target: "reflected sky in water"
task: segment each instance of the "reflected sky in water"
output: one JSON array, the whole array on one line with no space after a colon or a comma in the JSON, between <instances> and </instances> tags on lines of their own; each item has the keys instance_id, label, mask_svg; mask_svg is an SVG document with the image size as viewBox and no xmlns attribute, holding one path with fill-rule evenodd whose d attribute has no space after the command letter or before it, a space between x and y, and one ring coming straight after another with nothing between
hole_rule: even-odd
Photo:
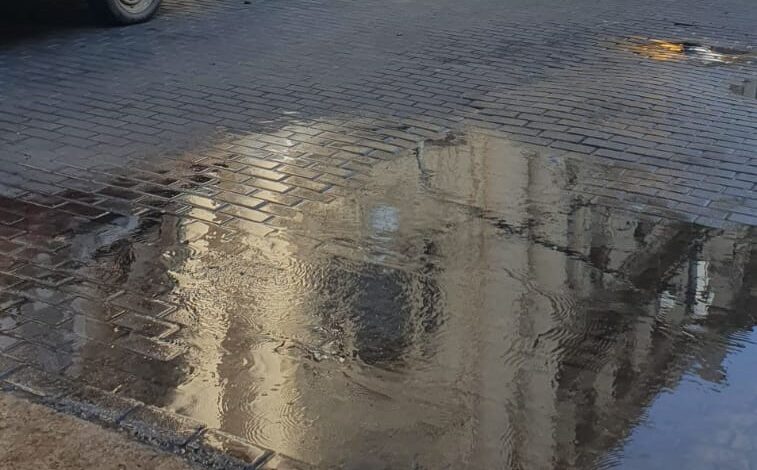
<instances>
[{"instance_id":1,"label":"reflected sky in water","mask_svg":"<svg viewBox=\"0 0 757 470\"><path fill-rule=\"evenodd\" d=\"M734 351L723 360L723 379L717 382L704 380L695 374L687 372L673 390L667 390L657 397L647 413L648 419L632 432L628 442L614 457L619 468L669 468L673 467L690 468L751 468L757 460L757 448L754 444L754 434L757 429L757 416L753 411L757 405L757 385L754 378L754 372L757 368L757 335L753 329L733 335L729 342Z\"/></svg>"}]
</instances>

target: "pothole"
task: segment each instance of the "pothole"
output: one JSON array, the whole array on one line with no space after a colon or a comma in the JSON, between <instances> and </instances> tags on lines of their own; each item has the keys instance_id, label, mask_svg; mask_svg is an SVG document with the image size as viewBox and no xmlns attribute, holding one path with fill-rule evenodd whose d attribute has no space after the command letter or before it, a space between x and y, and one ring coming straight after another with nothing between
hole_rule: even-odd
<instances>
[{"instance_id":1,"label":"pothole","mask_svg":"<svg viewBox=\"0 0 757 470\"><path fill-rule=\"evenodd\" d=\"M742 63L754 59L757 55L755 51L735 49L698 43L689 41L683 41L679 42L654 39L639 43L633 43L630 47L631 51L654 60L667 61L674 61L689 60L705 64L723 64Z\"/></svg>"},{"instance_id":2,"label":"pothole","mask_svg":"<svg viewBox=\"0 0 757 470\"><path fill-rule=\"evenodd\" d=\"M751 98L757 99L757 79L748 79L739 84L733 84L729 87L733 93Z\"/></svg>"}]
</instances>

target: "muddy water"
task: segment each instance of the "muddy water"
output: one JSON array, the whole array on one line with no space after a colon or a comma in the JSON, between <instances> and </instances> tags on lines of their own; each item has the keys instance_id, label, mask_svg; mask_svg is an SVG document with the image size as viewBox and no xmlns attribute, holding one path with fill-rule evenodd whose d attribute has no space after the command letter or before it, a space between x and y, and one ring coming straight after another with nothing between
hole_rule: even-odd
<instances>
[{"instance_id":1,"label":"muddy water","mask_svg":"<svg viewBox=\"0 0 757 470\"><path fill-rule=\"evenodd\" d=\"M74 330L96 340L75 342L64 374L180 413L319 467L415 469L464 468L736 468L757 464L757 382L754 378L757 254L754 233L746 228L720 231L599 206L571 191L583 181L611 170L523 150L502 139L473 132L456 139L428 144L413 155L379 165L366 188L326 205L311 205L277 231L264 237L154 213L113 221L109 229L85 230L79 237L81 274L100 280L111 289L143 293L125 302L101 285L86 283L66 288L85 297L111 298L104 310L127 304L171 322L164 331L152 331L176 349L166 348L164 361L137 359L102 344L131 344L89 317L74 318Z\"/></svg>"}]
</instances>

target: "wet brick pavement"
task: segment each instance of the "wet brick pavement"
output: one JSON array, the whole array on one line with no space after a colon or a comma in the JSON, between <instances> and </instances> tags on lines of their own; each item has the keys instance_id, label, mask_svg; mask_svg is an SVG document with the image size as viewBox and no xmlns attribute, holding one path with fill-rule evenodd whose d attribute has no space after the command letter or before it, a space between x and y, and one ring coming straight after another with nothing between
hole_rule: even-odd
<instances>
[{"instance_id":1,"label":"wet brick pavement","mask_svg":"<svg viewBox=\"0 0 757 470\"><path fill-rule=\"evenodd\" d=\"M753 18L746 2L732 1L713 9L709 2L695 2L684 11L651 2L636 1L633 8L606 1L601 7L576 0L564 4L508 2L507 6L481 0L473 2L418 2L395 5L400 15L381 15L388 6L381 2L169 2L157 21L127 29L103 29L70 19L58 27L11 30L5 37L0 64L3 194L11 198L58 196L72 203L65 207L87 217L147 194L166 197L183 185L204 183L161 178L159 171L226 155L299 158L297 167L314 168L303 176L328 186L305 182L291 165L268 175L276 183L218 175L224 186L246 195L259 189L293 190L291 202L328 197L310 192L325 193L378 160L418 146L418 141L468 124L502 130L516 139L628 169L617 181L599 181L586 187L587 194L676 211L711 226L725 220L754 224L755 144L755 103L730 91L730 87L756 75L754 63L708 66L684 60L658 61L629 52L628 42L640 38L692 40L754 52ZM122 177L126 167L142 177L116 186L107 180ZM250 165L244 176L271 169ZM175 177L193 178L189 169ZM92 199L75 191L101 194Z\"/></svg>"},{"instance_id":2,"label":"wet brick pavement","mask_svg":"<svg viewBox=\"0 0 757 470\"><path fill-rule=\"evenodd\" d=\"M170 294L171 272L150 263L182 255L185 246L223 244L223 257L244 256L251 248L248 239L315 247L325 241L304 226L302 218L351 196L371 181L377 166L463 140L471 128L503 136L542 158L576 161L585 169L569 191L587 204L624 208L655 221L689 221L705 227L742 230L757 223L757 101L731 91L757 75L757 11L747 1L691 1L684 10L673 2L647 1L430 1L167 1L159 17L147 24L117 29L100 28L79 9L39 1L9 12L0 39L0 313L0 371L7 386L20 388L52 404L122 428L168 447L189 449L206 461L224 458L213 451L233 449L246 465L289 469L286 457L228 434L202 427L218 427L168 412L153 391L192 373L184 356L198 352L182 332L191 321L180 297ZM745 58L734 63L708 63L682 54L662 55L637 46L651 40L690 41L737 50ZM121 273L119 256L134 263Z\"/></svg>"},{"instance_id":3,"label":"wet brick pavement","mask_svg":"<svg viewBox=\"0 0 757 470\"><path fill-rule=\"evenodd\" d=\"M230 153L254 157L301 157L298 167L322 166L297 176L295 167L279 168L266 180L218 176L225 186L245 195L257 190L293 191L291 202L328 197L310 192L326 193L352 174L364 172L372 162L418 146L418 141L471 122L510 133L515 140L547 146L628 169L618 181L598 181L586 191L600 197L673 210L711 226L725 220L754 223L755 103L731 93L729 87L755 75L753 63L709 67L687 61L658 61L630 53L624 44L632 37L690 40L754 51L754 30L745 2L729 2L713 12L708 2L696 2L683 13L652 2L638 2L630 9L608 1L601 8L581 1L564 5L479 2L461 4L430 2L396 5L403 15L381 16L381 2L251 2L169 2L162 16L152 23L127 29L98 29L81 22L7 35L0 60L2 99L0 103L4 195L11 198L59 197L71 202L64 208L88 217L148 194L161 198L187 184L202 185L203 181L176 181L158 176L162 167L190 164ZM112 184L127 168L134 181ZM250 177L263 169L252 164L242 174ZM190 171L176 176L198 179Z\"/></svg>"}]
</instances>

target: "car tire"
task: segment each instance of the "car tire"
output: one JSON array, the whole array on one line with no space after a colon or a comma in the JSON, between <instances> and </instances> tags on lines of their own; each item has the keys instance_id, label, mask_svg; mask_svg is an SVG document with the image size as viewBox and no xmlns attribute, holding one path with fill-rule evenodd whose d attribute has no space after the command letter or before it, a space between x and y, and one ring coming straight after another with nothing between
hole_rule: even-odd
<instances>
[{"instance_id":1,"label":"car tire","mask_svg":"<svg viewBox=\"0 0 757 470\"><path fill-rule=\"evenodd\" d=\"M91 7L106 21L112 24L121 25L126 25L138 23L149 20L156 12L160 4L161 0L89 0Z\"/></svg>"}]
</instances>

